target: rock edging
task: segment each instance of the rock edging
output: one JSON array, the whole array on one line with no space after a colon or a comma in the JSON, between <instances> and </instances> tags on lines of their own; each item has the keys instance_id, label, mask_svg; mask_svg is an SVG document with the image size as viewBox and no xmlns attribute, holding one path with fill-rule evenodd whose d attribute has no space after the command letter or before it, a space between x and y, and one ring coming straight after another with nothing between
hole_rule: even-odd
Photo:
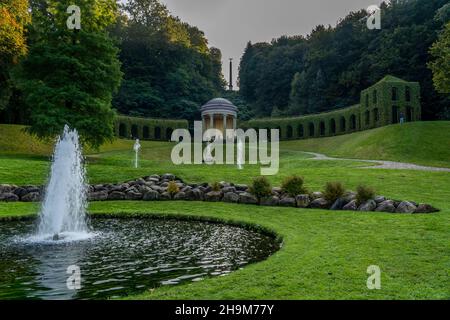
<instances>
[{"instance_id":1,"label":"rock edging","mask_svg":"<svg viewBox=\"0 0 450 320\"><path fill-rule=\"evenodd\" d=\"M90 185L88 191L88 201L117 201L122 200L145 201L160 201L177 200L236 203L269 206L338 210L369 212L380 212L410 214L418 214L433 213L439 210L428 204L419 204L412 201L401 201L388 199L382 196L378 196L361 204L356 202L356 193L350 191L332 203L326 200L321 192L314 192L310 194L303 194L292 197L283 193L280 188L273 188L271 196L259 200L251 194L248 185L220 182L215 190L207 183L191 184L184 183L182 179L172 174L153 175L118 184L104 184ZM19 186L2 184L0 188L0 201L9 202L37 202L43 200L44 186ZM172 195L166 191L172 180L178 187L180 191Z\"/></svg>"}]
</instances>

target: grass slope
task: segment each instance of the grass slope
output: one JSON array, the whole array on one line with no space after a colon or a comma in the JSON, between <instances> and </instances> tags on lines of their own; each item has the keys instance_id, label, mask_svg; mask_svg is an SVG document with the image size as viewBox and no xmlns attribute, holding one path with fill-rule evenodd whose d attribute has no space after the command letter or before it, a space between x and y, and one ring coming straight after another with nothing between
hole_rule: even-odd
<instances>
[{"instance_id":1,"label":"grass slope","mask_svg":"<svg viewBox=\"0 0 450 320\"><path fill-rule=\"evenodd\" d=\"M450 121L442 121L440 122L421 122L407 123L403 125L393 125L366 131L341 136L295 141L290 141L283 144L284 148L290 148L294 150L300 150L327 154L328 156L363 159L387 160L413 163L422 165L450 167Z\"/></svg>"},{"instance_id":2,"label":"grass slope","mask_svg":"<svg viewBox=\"0 0 450 320\"><path fill-rule=\"evenodd\" d=\"M104 202L91 204L90 211L96 215L115 213L130 215L134 213L164 214L215 218L220 220L256 224L274 231L285 240L282 249L266 261L248 266L225 277L209 278L204 281L177 286L167 286L147 291L129 299L450 299L450 289L448 281L450 266L448 231L450 227L449 206L446 206L446 212L433 215L402 215L344 212L332 212L320 210L306 210L291 208L272 208L218 203L214 204L197 202ZM382 272L382 289L371 291L366 288L367 268L371 265L378 265ZM36 209L34 204L8 204L0 203L0 217L20 212L31 213Z\"/></svg>"},{"instance_id":3,"label":"grass slope","mask_svg":"<svg viewBox=\"0 0 450 320\"><path fill-rule=\"evenodd\" d=\"M279 175L269 178L277 186L286 175L295 174L304 175L307 187L313 190L321 190L327 181L342 181L351 190L361 183L373 186L378 193L394 198L431 203L442 211L432 215L396 215L376 213L335 212L289 208L270 208L219 203L181 202L92 202L89 209L94 214L110 213L123 214L141 213L198 216L257 224L273 230L284 238L284 246L280 251L266 261L244 268L225 277L213 278L197 283L157 289L132 298L167 299L183 298L200 299L364 299L449 299L450 241L448 232L450 224L450 173L401 170L365 169L359 167L368 165L353 161L313 161L300 151L307 143L312 148L324 138L308 141L282 142L280 155L281 165ZM88 152L88 174L91 182L116 182L149 174L172 172L191 182L228 180L237 183L249 183L252 177L259 175L259 166L247 166L241 172L233 166L174 166L169 159L173 144L158 142L143 142L141 169L132 168L132 141L119 140L97 152ZM49 164L49 156L41 146L42 154L37 156L19 145L7 154L0 152L0 183L31 184L44 183ZM38 210L38 204L0 202L0 217L35 215ZM379 265L382 271L382 291L370 291L366 289L367 267L372 264ZM315 146L322 150L310 150L330 154L339 148L330 142L327 147ZM422 154L422 161L436 161L438 155L449 151L435 150L433 156ZM350 139L345 143L352 144L351 138L358 134L329 139ZM421 141L416 150L423 150L425 141ZM416 153L406 160L398 159L393 160L412 161ZM374 130L360 135L373 134ZM441 141L441 147L449 141Z\"/></svg>"}]
</instances>

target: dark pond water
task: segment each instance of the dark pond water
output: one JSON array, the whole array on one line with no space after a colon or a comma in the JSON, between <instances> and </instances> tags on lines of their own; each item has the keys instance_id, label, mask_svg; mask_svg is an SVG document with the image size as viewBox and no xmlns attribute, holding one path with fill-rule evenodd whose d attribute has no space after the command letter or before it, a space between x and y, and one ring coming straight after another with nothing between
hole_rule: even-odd
<instances>
[{"instance_id":1,"label":"dark pond water","mask_svg":"<svg viewBox=\"0 0 450 320\"><path fill-rule=\"evenodd\" d=\"M0 299L100 299L116 297L142 292L148 289L166 285L173 285L185 282L202 280L206 276L223 276L250 263L264 260L279 248L272 237L237 227L218 224L152 219L94 219L91 226L97 235L89 240L57 244L53 243L32 243L26 240L34 231L34 222L0 222ZM67 273L68 266L78 265L81 273L81 290L68 290L67 280L71 275Z\"/></svg>"}]
</instances>

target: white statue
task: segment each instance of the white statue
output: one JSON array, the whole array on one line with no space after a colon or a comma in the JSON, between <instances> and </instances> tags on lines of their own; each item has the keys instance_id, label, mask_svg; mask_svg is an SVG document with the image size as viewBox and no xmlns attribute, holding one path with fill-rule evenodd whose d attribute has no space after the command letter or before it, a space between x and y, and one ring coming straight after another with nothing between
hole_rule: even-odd
<instances>
[{"instance_id":1,"label":"white statue","mask_svg":"<svg viewBox=\"0 0 450 320\"><path fill-rule=\"evenodd\" d=\"M237 165L239 170L242 170L243 168L243 164L245 163L244 154L244 144L242 140L238 139L237 144Z\"/></svg>"},{"instance_id":2,"label":"white statue","mask_svg":"<svg viewBox=\"0 0 450 320\"><path fill-rule=\"evenodd\" d=\"M212 144L211 142L207 145L204 156L204 160L206 164L212 164L215 160L213 156L212 155Z\"/></svg>"},{"instance_id":3,"label":"white statue","mask_svg":"<svg viewBox=\"0 0 450 320\"><path fill-rule=\"evenodd\" d=\"M135 168L138 168L138 155L141 148L140 142L139 138L138 140L137 138L133 148L135 152Z\"/></svg>"}]
</instances>

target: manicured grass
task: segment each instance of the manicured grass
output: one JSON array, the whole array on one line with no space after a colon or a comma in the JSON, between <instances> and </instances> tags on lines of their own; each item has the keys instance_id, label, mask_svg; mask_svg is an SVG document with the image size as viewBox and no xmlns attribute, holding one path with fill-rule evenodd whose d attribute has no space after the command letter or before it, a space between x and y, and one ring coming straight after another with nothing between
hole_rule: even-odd
<instances>
[{"instance_id":1,"label":"manicured grass","mask_svg":"<svg viewBox=\"0 0 450 320\"><path fill-rule=\"evenodd\" d=\"M256 224L275 231L284 239L283 248L266 261L246 267L225 277L213 278L197 283L157 289L132 298L169 299L397 299L449 299L450 241L449 237L450 215L450 173L403 170L366 169L367 164L354 161L316 161L299 151L326 139L318 139L309 141L283 142L281 146L281 165L279 175L269 178L274 185L278 185L286 175L297 174L303 176L307 187L312 190L321 190L327 181L341 181L350 189L355 189L357 185L364 184L374 187L378 193L397 199L431 203L442 211L432 215L405 215L373 213L336 212L287 208L272 208L219 203L183 202L92 202L89 209L92 214L130 214L134 213L196 216ZM173 144L161 142L143 142L141 169L132 168L132 141L119 140L94 152L87 150L88 175L91 183L117 182L150 174L172 172L189 182L209 182L226 180L237 183L248 183L259 174L259 166L245 166L245 170L239 171L233 166L174 166L169 159ZM44 184L48 169L49 154L28 152L17 147L13 153L0 152L0 183L31 184ZM0 203L0 218L35 215L39 209L38 203ZM422 157L421 161L439 164L439 158L448 151L436 151L431 155L419 155L416 151L398 155L390 149L389 157L400 156L407 159L389 159L409 162ZM366 287L368 265L379 265L382 271L382 290L370 291ZM314 151L332 155L340 148L327 140ZM416 149L423 153L426 141L421 141ZM344 136L329 139L348 139ZM440 141L445 146L449 141Z\"/></svg>"},{"instance_id":2,"label":"manicured grass","mask_svg":"<svg viewBox=\"0 0 450 320\"><path fill-rule=\"evenodd\" d=\"M150 213L205 217L229 221L257 224L274 231L283 237L284 243L281 250L264 262L248 266L225 277L211 278L195 283L146 291L140 295L128 297L134 299L446 299L450 298L449 280L450 260L450 245L448 233L450 226L449 204L445 208L446 212L432 215L398 215L374 213L333 212L318 210L305 210L290 208L272 208L218 203L182 202L105 202L91 204L90 211L95 214L121 213L125 215L135 213ZM373 291L367 289L366 282L368 275L366 271L369 265L378 265L382 272L382 289ZM32 212L36 207L29 204L4 204L0 205L0 216Z\"/></svg>"},{"instance_id":3,"label":"manicured grass","mask_svg":"<svg viewBox=\"0 0 450 320\"><path fill-rule=\"evenodd\" d=\"M442 121L440 122L421 122L407 123L403 125L393 125L366 131L359 132L352 134L326 138L292 141L282 145L288 149L299 150L322 153L332 156L346 158L385 160L408 162L422 165L450 167L450 121Z\"/></svg>"}]
</instances>

